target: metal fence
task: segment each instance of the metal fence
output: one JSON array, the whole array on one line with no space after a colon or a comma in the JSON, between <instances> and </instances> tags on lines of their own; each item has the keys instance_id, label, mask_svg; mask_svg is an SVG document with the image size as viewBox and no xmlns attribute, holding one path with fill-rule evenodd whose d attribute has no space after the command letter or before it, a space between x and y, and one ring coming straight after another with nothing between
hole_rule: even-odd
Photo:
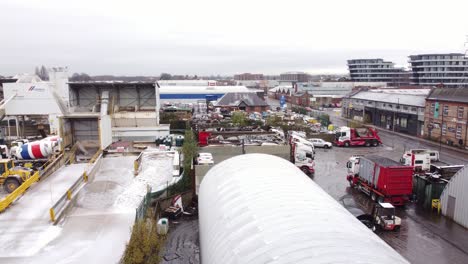
<instances>
[{"instance_id":1,"label":"metal fence","mask_svg":"<svg viewBox=\"0 0 468 264\"><path fill-rule=\"evenodd\" d=\"M98 151L92 158L89 162L87 167L83 173L67 190L61 197L49 210L50 219L53 224L57 224L66 211L66 210L71 204L72 199L75 198L82 186L88 182L89 177L93 176L99 168L99 163L101 162L102 154L102 150L98 150Z\"/></svg>"},{"instance_id":2,"label":"metal fence","mask_svg":"<svg viewBox=\"0 0 468 264\"><path fill-rule=\"evenodd\" d=\"M6 197L2 200L0 202L0 212L2 212L7 208L21 195L34 183L38 181L40 176L38 171L36 172L27 180L11 193Z\"/></svg>"}]
</instances>

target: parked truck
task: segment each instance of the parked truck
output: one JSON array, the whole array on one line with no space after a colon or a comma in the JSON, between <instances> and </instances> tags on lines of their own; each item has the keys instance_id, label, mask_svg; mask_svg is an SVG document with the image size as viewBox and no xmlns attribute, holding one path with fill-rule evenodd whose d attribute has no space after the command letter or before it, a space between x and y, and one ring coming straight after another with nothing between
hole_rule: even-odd
<instances>
[{"instance_id":1,"label":"parked truck","mask_svg":"<svg viewBox=\"0 0 468 264\"><path fill-rule=\"evenodd\" d=\"M335 145L348 147L351 146L364 146L368 147L373 146L375 147L382 143L380 138L376 130L372 128L352 128L344 126L339 128L335 131Z\"/></svg>"},{"instance_id":2,"label":"parked truck","mask_svg":"<svg viewBox=\"0 0 468 264\"><path fill-rule=\"evenodd\" d=\"M413 166L416 172L425 172L430 170L431 164L439 162L439 152L427 149L412 149L405 152L400 160L400 164L401 163L408 166Z\"/></svg>"},{"instance_id":3,"label":"parked truck","mask_svg":"<svg viewBox=\"0 0 468 264\"><path fill-rule=\"evenodd\" d=\"M10 149L5 145L0 145L1 152L2 158L14 159L17 165L24 167L31 168L37 170L44 164L48 161L52 154L56 153L60 151L60 138L57 136L51 136L40 140L31 142L25 139L20 140L16 140L11 143Z\"/></svg>"},{"instance_id":4,"label":"parked truck","mask_svg":"<svg viewBox=\"0 0 468 264\"><path fill-rule=\"evenodd\" d=\"M291 144L292 158L293 163L307 175L313 177L315 174L314 151L312 147L303 143L299 142L294 142Z\"/></svg>"},{"instance_id":5,"label":"parked truck","mask_svg":"<svg viewBox=\"0 0 468 264\"><path fill-rule=\"evenodd\" d=\"M315 149L313 143L309 141L304 138L299 134L293 134L295 133L289 135L289 143L291 147L291 161L306 174L310 176L314 176L315 172L314 166L315 166L314 160L315 156Z\"/></svg>"},{"instance_id":6,"label":"parked truck","mask_svg":"<svg viewBox=\"0 0 468 264\"><path fill-rule=\"evenodd\" d=\"M347 163L348 173L346 178L351 187L357 188L369 196L370 196L373 201L384 202L388 202L396 206L405 204L410 198L412 194L413 166L403 166L397 162L385 157L371 155L362 157L358 156L351 157Z\"/></svg>"}]
</instances>

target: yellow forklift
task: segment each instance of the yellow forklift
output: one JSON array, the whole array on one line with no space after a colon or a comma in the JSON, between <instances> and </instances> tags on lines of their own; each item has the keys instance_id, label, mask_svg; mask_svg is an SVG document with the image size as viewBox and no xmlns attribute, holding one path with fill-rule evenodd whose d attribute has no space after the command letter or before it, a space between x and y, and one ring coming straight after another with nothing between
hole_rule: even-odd
<instances>
[{"instance_id":1,"label":"yellow forklift","mask_svg":"<svg viewBox=\"0 0 468 264\"><path fill-rule=\"evenodd\" d=\"M25 181L33 175L33 171L34 170L18 166L15 166L13 159L0 159L0 185L4 185L3 186L6 192L11 193L15 190Z\"/></svg>"}]
</instances>

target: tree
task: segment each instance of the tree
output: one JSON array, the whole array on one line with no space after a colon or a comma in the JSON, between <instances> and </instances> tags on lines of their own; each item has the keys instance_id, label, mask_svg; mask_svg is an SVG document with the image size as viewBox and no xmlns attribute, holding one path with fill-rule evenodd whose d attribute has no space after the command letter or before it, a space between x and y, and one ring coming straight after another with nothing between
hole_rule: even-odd
<instances>
[{"instance_id":1,"label":"tree","mask_svg":"<svg viewBox=\"0 0 468 264\"><path fill-rule=\"evenodd\" d=\"M160 78L158 79L163 80L170 80L172 79L172 75L168 73L161 73Z\"/></svg>"},{"instance_id":2,"label":"tree","mask_svg":"<svg viewBox=\"0 0 468 264\"><path fill-rule=\"evenodd\" d=\"M246 124L246 120L245 116L243 112L233 112L231 118L233 124L239 126L244 126Z\"/></svg>"},{"instance_id":3,"label":"tree","mask_svg":"<svg viewBox=\"0 0 468 264\"><path fill-rule=\"evenodd\" d=\"M81 82L92 81L92 79L88 74L84 73L74 73L70 79L70 81Z\"/></svg>"},{"instance_id":4,"label":"tree","mask_svg":"<svg viewBox=\"0 0 468 264\"><path fill-rule=\"evenodd\" d=\"M41 80L45 81L49 80L49 75L47 70L45 66L43 65L40 67L35 67L35 75L37 75Z\"/></svg>"},{"instance_id":5,"label":"tree","mask_svg":"<svg viewBox=\"0 0 468 264\"><path fill-rule=\"evenodd\" d=\"M40 77L42 80L47 81L49 80L49 75L47 70L45 66L43 65L42 64L40 71L40 75L41 73Z\"/></svg>"}]
</instances>

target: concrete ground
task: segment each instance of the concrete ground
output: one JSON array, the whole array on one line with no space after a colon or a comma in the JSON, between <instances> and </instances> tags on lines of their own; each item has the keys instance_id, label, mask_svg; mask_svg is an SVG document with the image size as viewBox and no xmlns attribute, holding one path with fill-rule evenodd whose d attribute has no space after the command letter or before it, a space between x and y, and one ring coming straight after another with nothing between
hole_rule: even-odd
<instances>
[{"instance_id":1,"label":"concrete ground","mask_svg":"<svg viewBox=\"0 0 468 264\"><path fill-rule=\"evenodd\" d=\"M0 263L12 263L12 258L21 258L34 255L60 234L60 228L52 225L50 221L49 210L75 181L81 176L85 169L87 164L71 164L60 169L45 179L38 182L31 186L29 190L0 215Z\"/></svg>"},{"instance_id":2,"label":"concrete ground","mask_svg":"<svg viewBox=\"0 0 468 264\"><path fill-rule=\"evenodd\" d=\"M443 216L437 215L437 213L424 210L414 204L410 204L397 210L397 215L402 218L402 229L398 232L385 232L378 235L412 263L468 263L468 230L464 228ZM354 154L376 154L390 158L398 161L404 150L415 148L434 148L423 141L399 136L379 129L379 134L384 144L383 146L372 148L359 147L353 148L334 148L330 150L317 150L316 161L316 173L314 180L332 196L347 207L357 207L366 212L370 212L372 204L369 198L361 192L350 188L346 180L346 170L345 165L349 157ZM468 164L468 155L455 151L442 148L441 161L450 164ZM345 125L346 121L332 115L332 121L337 125Z\"/></svg>"},{"instance_id":3,"label":"concrete ground","mask_svg":"<svg viewBox=\"0 0 468 264\"><path fill-rule=\"evenodd\" d=\"M398 232L384 232L377 234L412 263L420 264L437 263L468 263L468 230L455 223L449 219L434 212L426 211L414 204L408 204L407 206L397 209L397 215L402 218L402 229ZM357 208L367 213L371 212L372 202L369 197L358 191L349 187L346 177L346 162L351 155L358 154L364 155L369 154L376 154L398 161L405 150L413 148L427 148L434 149L433 145L427 143L423 140L404 137L391 133L379 130L379 134L384 144L383 146L372 148L359 147L355 148L333 148L329 150L321 149L316 149L316 173L313 179L318 184L328 193L348 209ZM168 239L168 253L177 253L177 259L163 263L181 263L192 256L198 256L198 248L184 247L179 245L192 245L198 242L198 227L193 226L193 223L185 223L171 230ZM441 155L441 161L450 164L468 164L468 155L448 149L442 148ZM241 155L241 149L233 148L227 151L217 147L209 147L202 150L213 154L216 164L229 157L229 155ZM337 126L346 125L346 121L337 117L335 112L331 112L331 120ZM289 157L285 154L284 159Z\"/></svg>"},{"instance_id":4,"label":"concrete ground","mask_svg":"<svg viewBox=\"0 0 468 264\"><path fill-rule=\"evenodd\" d=\"M199 248L199 234L198 217L182 217L181 219L170 224L170 231L167 237L161 264L196 264L200 263Z\"/></svg>"}]
</instances>

